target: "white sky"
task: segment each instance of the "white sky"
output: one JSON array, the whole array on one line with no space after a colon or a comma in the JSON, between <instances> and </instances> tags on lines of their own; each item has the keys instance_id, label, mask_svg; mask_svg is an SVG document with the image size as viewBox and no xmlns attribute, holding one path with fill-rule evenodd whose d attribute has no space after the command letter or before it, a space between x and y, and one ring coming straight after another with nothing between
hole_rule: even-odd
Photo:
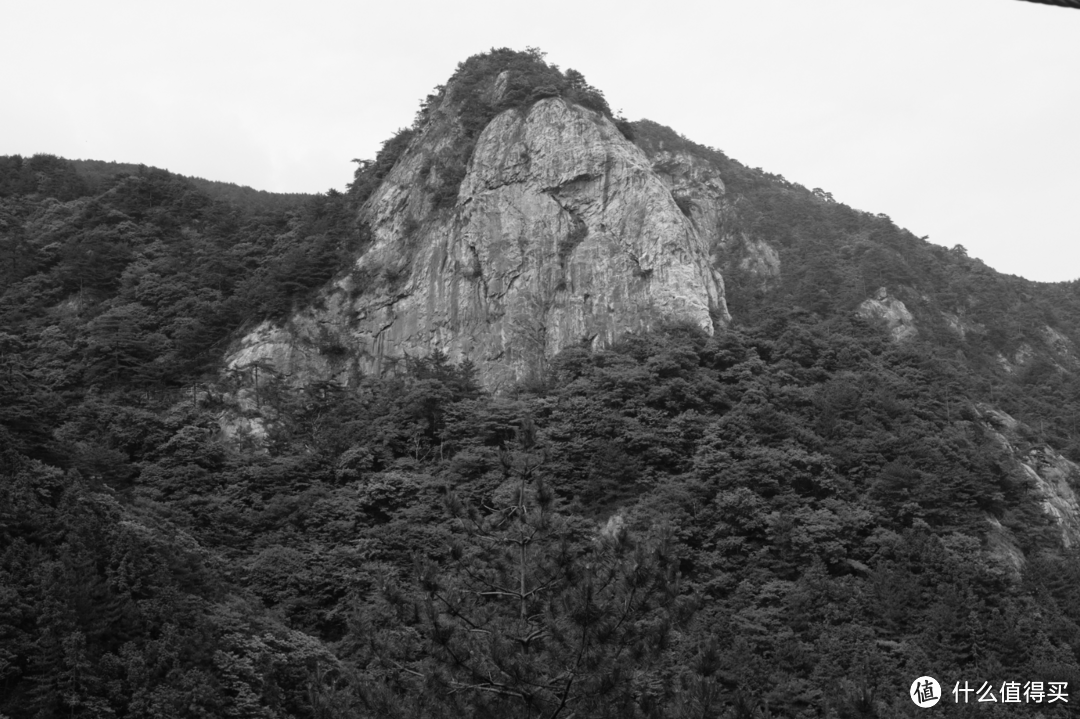
<instances>
[{"instance_id":1,"label":"white sky","mask_svg":"<svg viewBox=\"0 0 1080 719\"><path fill-rule=\"evenodd\" d=\"M373 157L383 139L411 121L421 98L449 77L460 60L489 48L538 46L557 66L578 69L631 119L648 117L741 161L811 187L820 187L857 209L888 214L899 225L942 245L960 244L998 270L1042 281L1080 279L1080 240L1076 212L1080 204L1080 11L1011 0L719 0L691 2L546 0L526 3L462 0L454 2L209 2L5 0L0 8L0 154L50 153L66 157L145 163L177 172L277 191L321 192L350 182L354 157Z\"/></svg>"}]
</instances>

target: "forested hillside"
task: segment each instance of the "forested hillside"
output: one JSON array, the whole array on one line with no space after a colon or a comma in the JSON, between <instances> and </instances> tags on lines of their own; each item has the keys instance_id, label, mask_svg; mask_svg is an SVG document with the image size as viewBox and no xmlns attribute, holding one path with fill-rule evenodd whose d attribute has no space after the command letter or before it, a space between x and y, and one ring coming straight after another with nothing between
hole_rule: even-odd
<instances>
[{"instance_id":1,"label":"forested hillside","mask_svg":"<svg viewBox=\"0 0 1080 719\"><path fill-rule=\"evenodd\" d=\"M1080 338L1080 280L1064 283L1038 283L994 271L959 245L944 248L895 225L887 215L863 212L838 203L822 188L808 189L781 176L749 169L717 150L694 143L669 129L646 120L634 124L638 144L648 152L684 152L719 169L728 188L733 210L724 231L733 236L748 236L765 242L778 250L781 268L776 277L760 278L743 263L730 262L724 266L727 300L737 325L760 326L778 315L801 310L821 318L850 313L882 287L903 301L914 317L919 336L918 344L966 377L970 396L982 398L1038 427L1047 442L1080 461L1080 388L1076 383L1080 362L1076 343Z\"/></svg>"},{"instance_id":2,"label":"forested hillside","mask_svg":"<svg viewBox=\"0 0 1080 719\"><path fill-rule=\"evenodd\" d=\"M0 158L0 717L248 717L321 719L335 717L902 717L917 711L907 694L914 678L932 674L946 691L938 716L1068 716L1080 695L1080 560L1019 457L1050 451L1078 461L1080 286L1038 284L996 273L957 247L946 249L860 211L644 121L622 127L647 152L687 152L719 169L733 208L730 233L759 239L777 249L781 270L765 281L734 257L721 257L733 323L711 334L677 323L600 348L570 348L551 360L544 373L494 396L480 385L471 362L453 363L440 353L402 362L395 372L297 387L278 376L246 388L254 401L238 404L240 378L221 371L225 347L248 327L312 301L370 242L356 212L403 152L410 129L389 140L376 160L361 165L349 192L248 203L155 168L86 174L100 165L45 156ZM581 77L550 68L534 53L504 53L463 65L463 73L534 67L512 101L525 103L557 93L610 115L602 95ZM881 286L909 308L918 333L898 341L886 325L857 311ZM1068 682L1068 701L1001 705L1002 682ZM953 703L952 686L992 684L999 703ZM239 416L263 418L269 437L227 436L221 428ZM489 121L494 109L477 107L476 123ZM1005 430L1001 411L1021 420Z\"/></svg>"}]
</instances>

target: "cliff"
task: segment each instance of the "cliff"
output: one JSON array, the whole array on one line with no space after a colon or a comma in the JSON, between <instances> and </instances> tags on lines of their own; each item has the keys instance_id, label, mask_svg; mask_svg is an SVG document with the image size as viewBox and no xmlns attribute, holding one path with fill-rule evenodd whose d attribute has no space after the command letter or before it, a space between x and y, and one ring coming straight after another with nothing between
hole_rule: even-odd
<instances>
[{"instance_id":1,"label":"cliff","mask_svg":"<svg viewBox=\"0 0 1080 719\"><path fill-rule=\"evenodd\" d=\"M688 191L654 169L652 161L602 113L556 96L500 112L479 132L452 205L440 208L437 193L446 185L444 161L466 142L458 98L448 91L359 213L358 221L372 237L350 272L325 289L318 301L281 323L264 323L246 335L227 360L233 370L260 364L300 381L382 371L401 358L443 350L452 360L471 359L485 384L494 389L508 381L541 374L547 358L569 345L607 345L625 332L645 331L662 321L687 321L709 332L729 321L722 277L710 258L711 218L684 212L676 200ZM497 99L508 83L504 71L483 91ZM719 177L708 186L715 197L723 196Z\"/></svg>"}]
</instances>

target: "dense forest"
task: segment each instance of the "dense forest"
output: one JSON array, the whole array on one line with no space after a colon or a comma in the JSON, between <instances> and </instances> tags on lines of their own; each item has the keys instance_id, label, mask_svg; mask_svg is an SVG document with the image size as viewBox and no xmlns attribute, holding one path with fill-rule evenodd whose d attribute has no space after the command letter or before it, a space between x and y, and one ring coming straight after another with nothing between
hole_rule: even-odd
<instances>
[{"instance_id":1,"label":"dense forest","mask_svg":"<svg viewBox=\"0 0 1080 719\"><path fill-rule=\"evenodd\" d=\"M652 122L623 122L579 73L548 66L538 51L470 57L372 161L361 162L350 189L306 198L247 193L153 169L39 156L0 158L0 717L267 717L563 717L898 717L912 715L909 685L918 676L936 676L947 697L933 710L942 716L1071 716L1080 684L1080 562L1016 455L1046 449L1079 461L1080 386L1073 338L1080 340L1080 285L1040 284L994 272L958 246L947 249L776 175L753 169ZM732 265L724 270L733 323L711 335L678 323L598 349L570 348L553 359L545 373L495 396L479 385L473 366L438 354L403 362L395 373L297 388L272 378L255 389L260 410L271 418L266 441L224 435L238 380L222 371L221 357L238 332L310 302L369 242L357 212L445 93L459 93L464 133L439 170L448 188L461 177L475 134L500 110L558 94L610 117L647 152L679 149L717 167L738 210L736 228L779 247L783 271L768 284ZM910 308L920 333L902 343L855 309L883 285ZM1068 683L1068 701L1002 704L1005 682ZM496 107L468 94L471 86L510 67L519 81ZM952 701L957 682L992 686L997 703ZM1017 418L1004 445L999 411Z\"/></svg>"}]
</instances>

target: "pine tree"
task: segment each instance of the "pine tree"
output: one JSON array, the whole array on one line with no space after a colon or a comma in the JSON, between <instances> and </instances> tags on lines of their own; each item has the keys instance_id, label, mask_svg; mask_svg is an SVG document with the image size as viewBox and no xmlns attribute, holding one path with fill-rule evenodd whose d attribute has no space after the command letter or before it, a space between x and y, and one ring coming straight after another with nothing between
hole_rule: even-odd
<instances>
[{"instance_id":1,"label":"pine tree","mask_svg":"<svg viewBox=\"0 0 1080 719\"><path fill-rule=\"evenodd\" d=\"M551 719L574 716L653 716L663 701L659 680L650 673L668 640L679 580L662 541L636 541L617 520L599 533L561 513L555 494L545 481L543 453L532 444L527 421L522 440L501 455L504 482L496 492L494 506L475 507L450 494L446 505L461 527L444 558L417 557L412 587L386 586L384 593L403 626L382 629L372 646L374 654L368 670L383 677L382 693L370 692L367 704L377 713L392 711L415 716L521 717Z\"/></svg>"}]
</instances>

